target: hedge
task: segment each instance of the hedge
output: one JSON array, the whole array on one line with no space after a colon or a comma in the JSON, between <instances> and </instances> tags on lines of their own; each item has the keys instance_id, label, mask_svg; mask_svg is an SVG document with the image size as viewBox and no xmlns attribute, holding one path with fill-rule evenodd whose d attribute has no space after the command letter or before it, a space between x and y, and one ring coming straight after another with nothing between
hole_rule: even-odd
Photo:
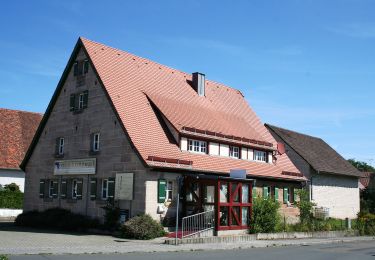
<instances>
[{"instance_id":1,"label":"hedge","mask_svg":"<svg viewBox=\"0 0 375 260\"><path fill-rule=\"evenodd\" d=\"M149 215L145 214L146 215L140 215L132 218L123 224L120 229L121 233L121 237L133 239L138 239L145 240L152 239L163 236L166 234L161 224L155 220Z\"/></svg>"},{"instance_id":2,"label":"hedge","mask_svg":"<svg viewBox=\"0 0 375 260\"><path fill-rule=\"evenodd\" d=\"M73 213L68 210L60 208L52 208L41 212L37 211L31 211L23 213L17 216L15 223L18 226L32 227L48 229L54 229L66 231L84 231L91 228L100 228L101 226L98 220L79 214Z\"/></svg>"},{"instance_id":3,"label":"hedge","mask_svg":"<svg viewBox=\"0 0 375 260\"><path fill-rule=\"evenodd\" d=\"M6 190L5 189L0 191L0 208L18 209L22 209L23 207L23 200L24 194L21 192Z\"/></svg>"}]
</instances>

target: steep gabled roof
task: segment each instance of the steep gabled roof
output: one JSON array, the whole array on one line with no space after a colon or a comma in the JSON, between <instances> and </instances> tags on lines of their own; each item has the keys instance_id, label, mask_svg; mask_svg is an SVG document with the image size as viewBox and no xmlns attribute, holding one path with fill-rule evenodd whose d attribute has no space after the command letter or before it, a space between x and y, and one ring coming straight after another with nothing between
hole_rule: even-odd
<instances>
[{"instance_id":1,"label":"steep gabled roof","mask_svg":"<svg viewBox=\"0 0 375 260\"><path fill-rule=\"evenodd\" d=\"M351 176L360 177L362 176L361 172L360 172L325 142L322 139L293 131L278 127L268 124L265 125L270 129L276 134L294 150L301 156L303 157L306 162L310 164L312 168L319 172L323 172L327 173Z\"/></svg>"},{"instance_id":2,"label":"steep gabled roof","mask_svg":"<svg viewBox=\"0 0 375 260\"><path fill-rule=\"evenodd\" d=\"M305 180L286 155L280 156L276 165L215 156L204 155L181 151L178 144L170 139L160 118L165 118L176 131L182 133L192 129L199 129L200 133L211 131L223 136L226 141L236 143L247 142L271 151L277 145L275 140L250 108L240 91L234 89L213 81L206 80L206 97L200 97L189 83L192 79L191 75L114 48L82 38L80 38L47 111L47 116L61 88L68 69L71 64L78 47L82 46L101 82L131 142L142 159L149 167L175 168L198 171L221 173L229 173L230 169L246 169L251 175L284 179ZM31 147L28 157L33 152ZM26 156L23 165L28 161ZM210 138L217 138L211 134Z\"/></svg>"},{"instance_id":3,"label":"steep gabled roof","mask_svg":"<svg viewBox=\"0 0 375 260\"><path fill-rule=\"evenodd\" d=\"M19 166L29 146L39 124L42 117L42 115L38 113L26 112L27 111L12 110L0 108L0 169L19 169Z\"/></svg>"}]
</instances>

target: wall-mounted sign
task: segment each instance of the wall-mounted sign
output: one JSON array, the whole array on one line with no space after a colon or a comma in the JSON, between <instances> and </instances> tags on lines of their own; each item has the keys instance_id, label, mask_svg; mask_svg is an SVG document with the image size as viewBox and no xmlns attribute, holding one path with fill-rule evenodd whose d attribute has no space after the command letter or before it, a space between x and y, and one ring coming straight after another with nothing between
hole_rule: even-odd
<instances>
[{"instance_id":1,"label":"wall-mounted sign","mask_svg":"<svg viewBox=\"0 0 375 260\"><path fill-rule=\"evenodd\" d=\"M95 174L96 172L96 158L91 158L87 159L83 159L65 160L61 160L55 161L54 166L54 175L66 175L87 174Z\"/></svg>"},{"instance_id":2,"label":"wall-mounted sign","mask_svg":"<svg viewBox=\"0 0 375 260\"><path fill-rule=\"evenodd\" d=\"M230 176L231 178L242 179L246 179L246 177L247 171L244 169L231 169L230 172Z\"/></svg>"},{"instance_id":3,"label":"wall-mounted sign","mask_svg":"<svg viewBox=\"0 0 375 260\"><path fill-rule=\"evenodd\" d=\"M115 195L115 200L133 200L133 179L134 173L117 173L116 175L116 179L115 184L116 182Z\"/></svg>"}]
</instances>

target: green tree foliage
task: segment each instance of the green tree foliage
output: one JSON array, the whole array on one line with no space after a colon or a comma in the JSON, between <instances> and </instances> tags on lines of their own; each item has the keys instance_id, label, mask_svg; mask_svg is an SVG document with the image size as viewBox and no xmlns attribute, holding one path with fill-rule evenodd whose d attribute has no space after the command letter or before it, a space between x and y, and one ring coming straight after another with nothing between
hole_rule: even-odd
<instances>
[{"instance_id":1,"label":"green tree foliage","mask_svg":"<svg viewBox=\"0 0 375 260\"><path fill-rule=\"evenodd\" d=\"M365 162L359 161L354 160L356 159L349 159L348 162L349 162L355 167L359 170L365 172L375 172L375 168L374 167L370 165Z\"/></svg>"},{"instance_id":2,"label":"green tree foliage","mask_svg":"<svg viewBox=\"0 0 375 260\"><path fill-rule=\"evenodd\" d=\"M161 224L152 218L150 215L146 214L147 215L140 215L132 218L123 224L120 230L121 230L121 236L125 238L129 238L145 240L152 239L163 236L166 234Z\"/></svg>"},{"instance_id":3,"label":"green tree foliage","mask_svg":"<svg viewBox=\"0 0 375 260\"><path fill-rule=\"evenodd\" d=\"M298 209L299 207L300 214L299 216L301 225L305 225L311 223L313 219L313 207L316 205L310 201L309 198L309 194L308 190L304 189L300 189L297 194L298 194L299 198L299 201L296 202Z\"/></svg>"},{"instance_id":4,"label":"green tree foliage","mask_svg":"<svg viewBox=\"0 0 375 260\"><path fill-rule=\"evenodd\" d=\"M0 189L0 208L17 209L22 209L23 205L23 194L20 190L18 185L14 183L13 183L6 185Z\"/></svg>"},{"instance_id":5,"label":"green tree foliage","mask_svg":"<svg viewBox=\"0 0 375 260\"><path fill-rule=\"evenodd\" d=\"M280 203L271 198L265 199L261 197L258 197L253 200L252 225L250 228L250 233L267 233L276 232L278 226L280 222L280 216L278 210L280 207Z\"/></svg>"}]
</instances>

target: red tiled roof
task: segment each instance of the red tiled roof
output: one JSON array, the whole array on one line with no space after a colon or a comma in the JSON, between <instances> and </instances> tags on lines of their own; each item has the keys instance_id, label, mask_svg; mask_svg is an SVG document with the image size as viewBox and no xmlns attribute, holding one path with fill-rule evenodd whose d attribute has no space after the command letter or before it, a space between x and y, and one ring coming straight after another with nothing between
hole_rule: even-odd
<instances>
[{"instance_id":1,"label":"red tiled roof","mask_svg":"<svg viewBox=\"0 0 375 260\"><path fill-rule=\"evenodd\" d=\"M23 111L4 109L0 109L0 168L7 169L18 169L32 140L42 118L42 114Z\"/></svg>"},{"instance_id":2,"label":"red tiled roof","mask_svg":"<svg viewBox=\"0 0 375 260\"><path fill-rule=\"evenodd\" d=\"M375 178L375 173L371 172L362 172L362 177L360 177L360 180L359 178L361 184L363 185L363 189L367 188L368 187L371 180L371 178Z\"/></svg>"},{"instance_id":3,"label":"red tiled roof","mask_svg":"<svg viewBox=\"0 0 375 260\"><path fill-rule=\"evenodd\" d=\"M128 134L143 160L151 167L179 168L210 172L229 173L230 169L246 169L250 175L288 179L305 179L297 174L286 175L282 172L299 173L286 154L278 156L276 165L215 156L203 155L186 152L182 152L177 144L170 141L153 108L152 101L177 131L181 131L185 127L207 130L249 139L254 139L261 142L271 143L274 148L278 144L255 114L239 91L216 82L206 79L206 92L205 97L200 97L187 81L193 80L191 75L111 47L85 39L81 38L82 43L100 78ZM158 158L175 159L193 162L190 165L149 160L149 158Z\"/></svg>"}]
</instances>

